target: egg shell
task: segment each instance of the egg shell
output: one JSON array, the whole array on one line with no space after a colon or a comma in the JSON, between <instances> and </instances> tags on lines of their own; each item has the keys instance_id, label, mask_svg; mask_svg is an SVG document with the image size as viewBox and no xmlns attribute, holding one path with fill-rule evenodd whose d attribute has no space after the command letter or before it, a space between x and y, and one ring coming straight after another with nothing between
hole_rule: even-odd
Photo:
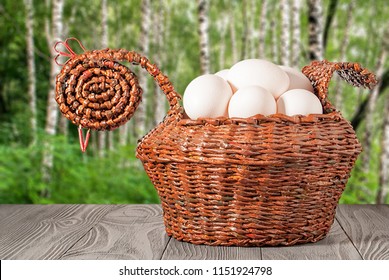
<instances>
[{"instance_id":1,"label":"egg shell","mask_svg":"<svg viewBox=\"0 0 389 280\"><path fill-rule=\"evenodd\" d=\"M287 66L286 66L280 65L282 66L278 66L284 71L285 71L289 78L290 82L288 89L288 90L295 89L305 89L313 93L314 91L313 87L309 79L300 71L294 68Z\"/></svg>"},{"instance_id":2,"label":"egg shell","mask_svg":"<svg viewBox=\"0 0 389 280\"><path fill-rule=\"evenodd\" d=\"M206 118L214 118L222 116L228 117L227 111L228 103L232 95L232 91L227 81L217 75L211 74L206 74L196 78L190 82L185 90L183 98L183 105L186 113L191 119Z\"/></svg>"},{"instance_id":3,"label":"egg shell","mask_svg":"<svg viewBox=\"0 0 389 280\"><path fill-rule=\"evenodd\" d=\"M317 96L311 92L307 90L303 89L293 89L286 92L282 95L280 97L277 101L277 113L281 113L289 116L298 115L321 114L323 113L323 108L321 103Z\"/></svg>"},{"instance_id":4,"label":"egg shell","mask_svg":"<svg viewBox=\"0 0 389 280\"><path fill-rule=\"evenodd\" d=\"M257 86L247 86L236 91L234 95L231 97L228 108L229 118L237 117L242 118L247 118L255 115L260 114L267 116L276 113L276 103L274 98L271 93L264 88Z\"/></svg>"},{"instance_id":5,"label":"egg shell","mask_svg":"<svg viewBox=\"0 0 389 280\"><path fill-rule=\"evenodd\" d=\"M254 85L263 87L269 91L276 99L289 88L289 78L287 74L277 65L266 60L258 59L247 59L237 63L230 68L228 75L228 80L234 89L239 89L245 87Z\"/></svg>"},{"instance_id":6,"label":"egg shell","mask_svg":"<svg viewBox=\"0 0 389 280\"><path fill-rule=\"evenodd\" d=\"M237 90L236 89L235 87L234 89L228 81L228 77L229 69L225 69L221 70L215 73L214 75L216 75L222 78L228 82L230 86L233 93Z\"/></svg>"},{"instance_id":7,"label":"egg shell","mask_svg":"<svg viewBox=\"0 0 389 280\"><path fill-rule=\"evenodd\" d=\"M228 79L228 77L229 69L225 69L221 70L215 73L215 75L216 75L220 77L227 81Z\"/></svg>"}]
</instances>

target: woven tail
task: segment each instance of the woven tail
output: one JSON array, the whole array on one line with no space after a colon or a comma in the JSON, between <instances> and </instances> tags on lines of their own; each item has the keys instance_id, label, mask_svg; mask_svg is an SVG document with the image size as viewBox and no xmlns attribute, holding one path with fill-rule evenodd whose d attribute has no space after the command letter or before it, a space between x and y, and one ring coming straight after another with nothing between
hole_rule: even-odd
<instances>
[{"instance_id":1,"label":"woven tail","mask_svg":"<svg viewBox=\"0 0 389 280\"><path fill-rule=\"evenodd\" d=\"M329 62L325 60L321 61L314 61L309 65L305 66L302 71L311 81L315 89L315 94L318 96L322 103L325 113L329 113L335 111L335 108L328 99L328 92L329 84L334 72L336 71L340 77L353 86L369 88L373 88L377 83L376 76L367 69L362 67L360 64L347 62Z\"/></svg>"}]
</instances>

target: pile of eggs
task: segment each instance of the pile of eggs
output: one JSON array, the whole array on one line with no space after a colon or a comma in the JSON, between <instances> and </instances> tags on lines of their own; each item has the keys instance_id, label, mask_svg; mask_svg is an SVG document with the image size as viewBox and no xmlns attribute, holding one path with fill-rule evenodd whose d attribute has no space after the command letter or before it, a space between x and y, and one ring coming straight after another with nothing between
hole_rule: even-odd
<instances>
[{"instance_id":1,"label":"pile of eggs","mask_svg":"<svg viewBox=\"0 0 389 280\"><path fill-rule=\"evenodd\" d=\"M278 113L284 114L290 116L297 115L320 114L324 112L320 101L313 92L313 88L308 78L298 70L285 66L279 66L271 62L260 59L249 59L238 62L229 69L222 70L214 74L208 74L200 76L191 81L184 92L183 103L185 111L189 118L194 120L200 118L232 117L246 118L260 114L267 116Z\"/></svg>"}]
</instances>

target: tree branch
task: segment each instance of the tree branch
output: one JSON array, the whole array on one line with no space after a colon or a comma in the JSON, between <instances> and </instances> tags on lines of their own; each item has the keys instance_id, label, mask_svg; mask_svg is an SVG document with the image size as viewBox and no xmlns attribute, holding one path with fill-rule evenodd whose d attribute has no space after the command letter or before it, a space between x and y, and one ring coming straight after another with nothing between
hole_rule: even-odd
<instances>
[{"instance_id":1,"label":"tree branch","mask_svg":"<svg viewBox=\"0 0 389 280\"><path fill-rule=\"evenodd\" d=\"M356 112L351 121L352 127L353 125L354 130L356 130L364 119L366 115L367 106L371 95L370 94L368 98L361 103L356 111ZM387 69L384 73L382 77L382 82L379 88L379 90L378 97L382 95L385 91L388 86L389 88L389 69Z\"/></svg>"},{"instance_id":2,"label":"tree branch","mask_svg":"<svg viewBox=\"0 0 389 280\"><path fill-rule=\"evenodd\" d=\"M331 0L329 4L326 20L323 35L323 47L325 51L326 49L327 43L329 31L330 31L331 25L333 21L333 19L335 15L338 3L338 0Z\"/></svg>"}]
</instances>

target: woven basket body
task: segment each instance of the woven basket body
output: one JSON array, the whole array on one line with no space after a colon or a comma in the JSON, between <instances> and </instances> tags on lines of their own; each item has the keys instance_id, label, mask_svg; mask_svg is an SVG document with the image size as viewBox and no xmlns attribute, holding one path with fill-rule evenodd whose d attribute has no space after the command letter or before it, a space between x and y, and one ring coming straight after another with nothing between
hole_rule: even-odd
<instances>
[{"instance_id":1,"label":"woven basket body","mask_svg":"<svg viewBox=\"0 0 389 280\"><path fill-rule=\"evenodd\" d=\"M196 244L239 246L290 245L317 241L325 237L334 221L335 210L361 148L352 127L332 105L327 99L328 84L334 71L353 85L370 87L375 84L374 76L357 64L314 62L302 70L312 82L326 114L288 117L278 114L267 117L260 115L246 119L229 119L225 118L190 120L184 117L183 110L179 103L179 96L166 76L145 58L134 52L107 49L100 51L88 52L71 59L57 78L57 99L62 113L78 126L103 130L117 127L131 117L140 101L141 90L133 73L119 67L117 61L125 60L143 67L152 75L167 97L171 108L164 120L139 141L136 153L161 198L164 221L167 234L177 239ZM115 65L120 76L113 82L115 74L108 72ZM115 98L110 109L107 104L108 94ZM90 89L102 79L105 86L94 86L97 93ZM100 112L97 104L99 97L104 104ZM110 78L100 78L101 73L109 73ZM68 89L72 80L83 80L73 83L72 89ZM76 104L72 95L79 98ZM124 97L117 95L119 90Z\"/></svg>"},{"instance_id":2,"label":"woven basket body","mask_svg":"<svg viewBox=\"0 0 389 280\"><path fill-rule=\"evenodd\" d=\"M227 120L223 123L213 123L209 121L181 121L174 125L159 127L148 135L138 146L137 155L141 160L161 199L167 233L178 239L198 244L251 246L268 245L287 245L317 241L325 236L333 223L337 203L348 179L352 167L360 151L360 146L351 125L336 113L324 116L296 123L290 120L274 117L270 119L264 118L251 123Z\"/></svg>"}]
</instances>

